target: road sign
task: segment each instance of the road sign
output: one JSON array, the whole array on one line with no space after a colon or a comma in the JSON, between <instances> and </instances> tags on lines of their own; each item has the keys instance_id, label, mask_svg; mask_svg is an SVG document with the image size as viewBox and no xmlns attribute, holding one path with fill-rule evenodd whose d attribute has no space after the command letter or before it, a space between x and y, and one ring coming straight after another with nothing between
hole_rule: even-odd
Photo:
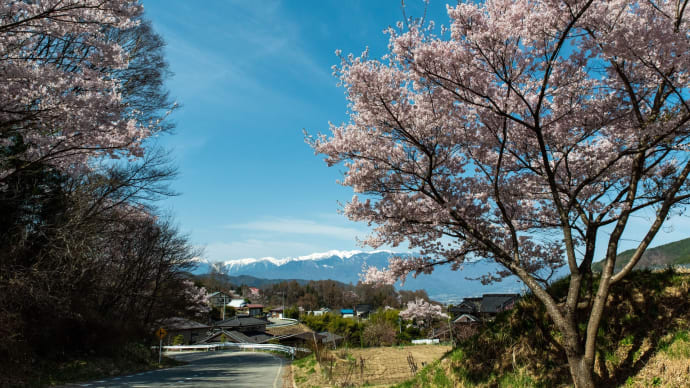
<instances>
[{"instance_id":1,"label":"road sign","mask_svg":"<svg viewBox=\"0 0 690 388\"><path fill-rule=\"evenodd\" d=\"M159 328L155 333L158 338L162 340L167 334L167 331L163 328Z\"/></svg>"}]
</instances>

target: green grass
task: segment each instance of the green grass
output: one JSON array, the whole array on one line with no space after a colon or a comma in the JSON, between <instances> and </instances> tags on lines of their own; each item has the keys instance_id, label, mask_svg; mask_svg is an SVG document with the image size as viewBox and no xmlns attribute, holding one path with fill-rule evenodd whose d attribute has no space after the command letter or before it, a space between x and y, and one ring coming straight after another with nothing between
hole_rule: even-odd
<instances>
[{"instance_id":1,"label":"green grass","mask_svg":"<svg viewBox=\"0 0 690 388\"><path fill-rule=\"evenodd\" d=\"M690 359L690 332L686 330L680 330L672 334L669 340L663 341L662 339L659 350L668 355L669 358L674 359Z\"/></svg>"},{"instance_id":2,"label":"green grass","mask_svg":"<svg viewBox=\"0 0 690 388\"><path fill-rule=\"evenodd\" d=\"M314 367L317 363L316 359L314 354L311 354L307 356L293 361L292 364L300 368L305 368Z\"/></svg>"}]
</instances>

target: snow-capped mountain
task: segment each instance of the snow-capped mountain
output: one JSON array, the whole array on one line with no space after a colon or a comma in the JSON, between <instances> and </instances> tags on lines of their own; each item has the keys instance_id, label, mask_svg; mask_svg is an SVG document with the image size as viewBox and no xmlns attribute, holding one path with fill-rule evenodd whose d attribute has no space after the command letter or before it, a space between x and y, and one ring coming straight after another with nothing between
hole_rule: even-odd
<instances>
[{"instance_id":1,"label":"snow-capped mountain","mask_svg":"<svg viewBox=\"0 0 690 388\"><path fill-rule=\"evenodd\" d=\"M386 267L391 256L396 255L406 255L384 250L374 251L342 251L332 250L332 251L291 258L247 258L215 263L211 263L201 258L197 259L199 265L194 273L206 273L213 267L231 276L247 275L269 279L294 279L317 280L333 279L346 283L356 284L360 279L360 275L366 266ZM420 275L416 278L409 277L402 288L408 290L425 289L432 299L448 302L457 302L464 297L475 296L491 292L518 292L522 290L522 285L517 279L511 278L489 286L484 286L478 281L465 278L476 278L496 268L495 264L480 261L465 264L462 270L452 271L449 266L440 266L430 275Z\"/></svg>"}]
</instances>

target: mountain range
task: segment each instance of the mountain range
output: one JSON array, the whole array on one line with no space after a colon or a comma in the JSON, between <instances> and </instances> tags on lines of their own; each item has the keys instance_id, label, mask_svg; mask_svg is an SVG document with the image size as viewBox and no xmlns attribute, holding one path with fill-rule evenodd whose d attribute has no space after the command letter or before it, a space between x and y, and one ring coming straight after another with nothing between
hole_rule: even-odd
<instances>
[{"instance_id":1,"label":"mountain range","mask_svg":"<svg viewBox=\"0 0 690 388\"><path fill-rule=\"evenodd\" d=\"M211 262L202 258L196 258L197 266L193 273L200 274L216 270L231 276L232 281L238 284L252 284L259 286L289 279L303 283L309 280L323 280L330 279L355 284L360 280L360 275L366 266L387 267L389 258L395 255L404 257L408 254L383 250L375 251L332 251L291 258L249 258L219 262ZM474 279L497 270L498 266L494 263L482 260L465 263L459 271L452 271L449 266L440 266L430 275L422 274L415 278L410 275L404 285L396 284L396 288L408 290L425 289L432 299L448 303L455 303L465 297L479 296L484 293L511 292L522 292L526 287L515 277L509 277L500 282L482 286L480 281ZM690 265L690 238L648 249L635 269L681 264ZM630 260L633 250L621 252L618 256L616 268L618 270ZM593 271L601 270L601 262L593 264Z\"/></svg>"},{"instance_id":2,"label":"mountain range","mask_svg":"<svg viewBox=\"0 0 690 388\"><path fill-rule=\"evenodd\" d=\"M216 270L231 276L249 276L266 279L335 280L345 283L356 284L360 279L360 275L366 266L387 267L389 258L395 255L408 255L380 250L378 251L331 251L293 258L250 258L212 263L204 259L197 258L198 266L194 272L198 274ZM396 284L396 288L408 290L424 289L432 299L448 303L459 302L463 297L479 296L484 293L499 292L519 292L523 290L523 284L515 277L507 278L500 282L489 285L482 285L480 281L470 279L479 277L498 268L495 264L485 261L466 263L459 271L452 271L449 266L439 266L431 275L421 274L415 278L409 275L404 285Z\"/></svg>"}]
</instances>

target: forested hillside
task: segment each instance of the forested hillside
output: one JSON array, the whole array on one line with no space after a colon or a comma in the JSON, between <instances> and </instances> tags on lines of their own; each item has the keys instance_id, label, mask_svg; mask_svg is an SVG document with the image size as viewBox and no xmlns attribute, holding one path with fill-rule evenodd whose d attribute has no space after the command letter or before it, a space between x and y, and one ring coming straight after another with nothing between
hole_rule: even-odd
<instances>
[{"instance_id":1,"label":"forested hillside","mask_svg":"<svg viewBox=\"0 0 690 388\"><path fill-rule=\"evenodd\" d=\"M636 267L638 269L654 267L662 267L670 265L690 264L690 238L688 238L648 249L643 255ZM635 250L630 249L623 252L617 256L615 270L620 270L624 265L628 263ZM601 271L602 267L602 262L593 263L592 269L595 271Z\"/></svg>"}]
</instances>

